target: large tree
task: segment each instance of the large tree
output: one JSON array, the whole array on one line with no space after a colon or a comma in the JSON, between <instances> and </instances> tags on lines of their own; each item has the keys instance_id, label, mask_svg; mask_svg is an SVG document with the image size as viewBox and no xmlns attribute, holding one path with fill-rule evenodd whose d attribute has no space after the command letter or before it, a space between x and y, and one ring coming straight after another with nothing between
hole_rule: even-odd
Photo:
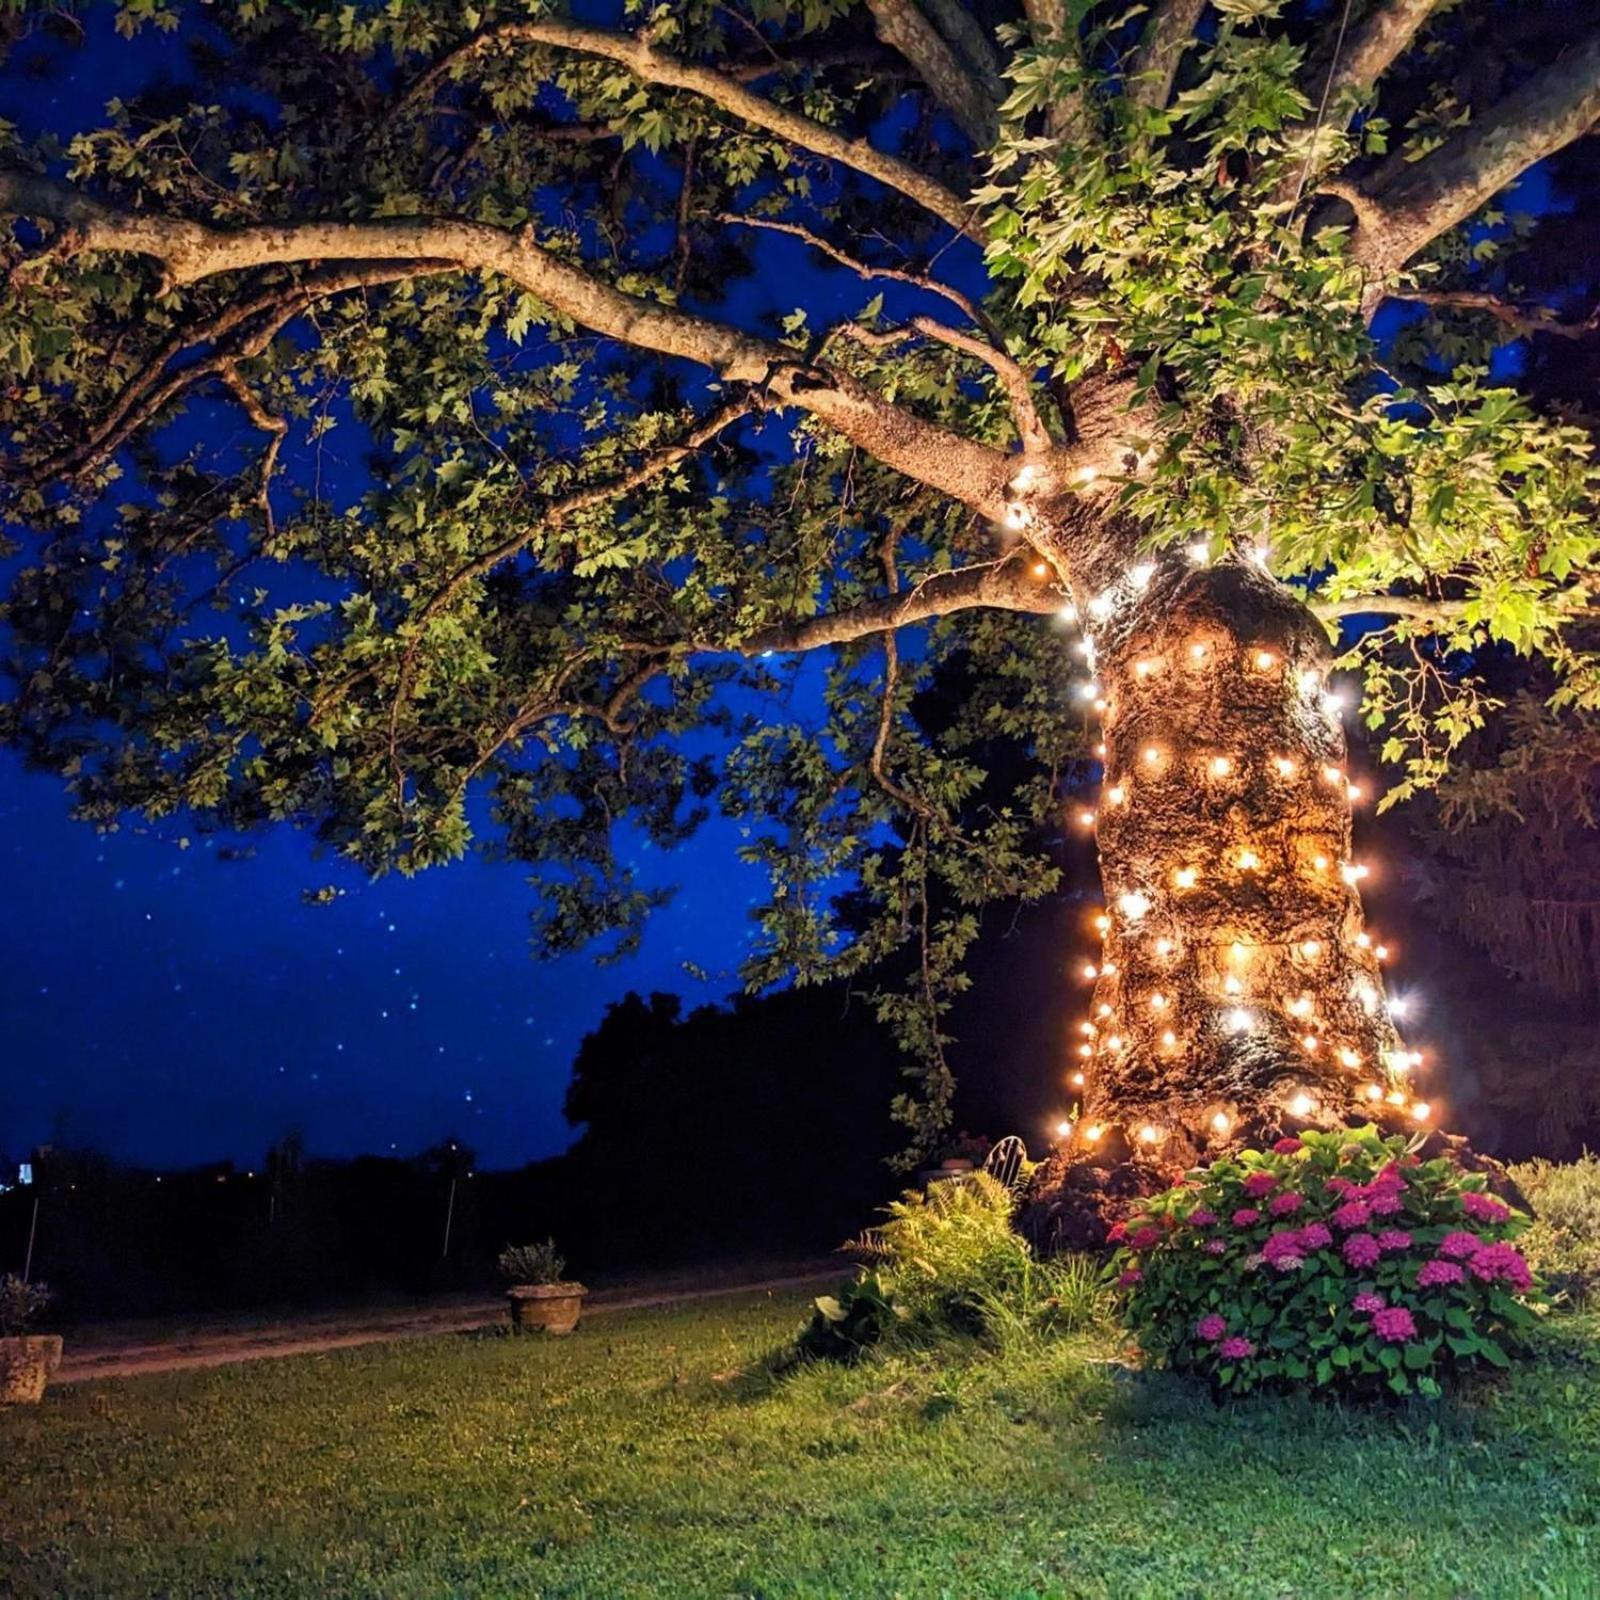
<instances>
[{"instance_id":1,"label":"large tree","mask_svg":"<svg viewBox=\"0 0 1600 1600\"><path fill-rule=\"evenodd\" d=\"M941 1027L983 904L1050 890L1049 823L1093 826L1104 878L1104 951L1063 1091L1083 1099L1073 1149L1137 1142L1182 1159L1284 1122L1425 1118L1362 916L1335 662L1347 650L1403 794L1434 782L1489 706L1470 664L1489 648L1542 653L1565 705L1600 704L1584 630L1600 560L1588 435L1498 381L1497 345L1584 335L1595 319L1517 297L1511 188L1600 117L1600 28L1585 10L1430 0L1163 0L1133 9L1060 0L894 0L671 4L573 16L528 3L262 1L181 13L161 0L125 0L118 29L170 28L189 54L63 146L0 131L6 513L33 551L12 579L7 739L69 775L86 815L189 813L226 826L293 818L368 868L415 870L482 842L539 867L546 944L633 937L653 901L612 851L624 818L671 843L717 794L773 876L749 980L897 967L909 980L878 1003L925 1068L900 1114L926 1136L950 1098ZM48 69L111 12L11 7L12 59ZM934 673L962 694L929 734L912 713ZM792 662L829 651L820 706ZM751 690L800 700L792 719L752 712ZM995 794L994 741L1024 752ZM1103 762L1098 804L1074 788Z\"/></svg>"}]
</instances>

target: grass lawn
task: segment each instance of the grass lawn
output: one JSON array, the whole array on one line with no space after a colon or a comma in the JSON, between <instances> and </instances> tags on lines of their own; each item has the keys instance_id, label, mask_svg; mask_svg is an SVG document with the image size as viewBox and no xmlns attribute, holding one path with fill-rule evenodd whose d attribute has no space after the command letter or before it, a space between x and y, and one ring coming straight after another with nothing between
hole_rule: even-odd
<instances>
[{"instance_id":1,"label":"grass lawn","mask_svg":"<svg viewBox=\"0 0 1600 1600\"><path fill-rule=\"evenodd\" d=\"M1182 1382L1096 1363L1084 1344L996 1355L960 1350L844 1369L815 1367L775 1382L752 1374L752 1364L796 1327L805 1300L732 1300L598 1318L567 1340L452 1337L58 1390L38 1409L0 1413L0 1594L8 1596L224 1595L809 1596L1600 1596L1600 1320L1566 1320L1545 1331L1543 1359L1469 1398L1435 1407L1362 1412L1309 1402L1258 1401L1223 1410Z\"/></svg>"}]
</instances>

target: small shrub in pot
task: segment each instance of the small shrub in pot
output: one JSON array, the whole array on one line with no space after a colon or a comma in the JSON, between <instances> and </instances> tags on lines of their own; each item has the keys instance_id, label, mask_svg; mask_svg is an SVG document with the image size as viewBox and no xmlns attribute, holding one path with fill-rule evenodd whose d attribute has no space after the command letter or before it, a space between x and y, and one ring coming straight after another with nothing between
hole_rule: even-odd
<instances>
[{"instance_id":1,"label":"small shrub in pot","mask_svg":"<svg viewBox=\"0 0 1600 1600\"><path fill-rule=\"evenodd\" d=\"M583 1284L563 1278L566 1264L551 1238L541 1243L507 1246L498 1260L499 1271L508 1283L507 1296L513 1326L520 1330L532 1328L559 1335L569 1334L577 1324L587 1290Z\"/></svg>"},{"instance_id":2,"label":"small shrub in pot","mask_svg":"<svg viewBox=\"0 0 1600 1600\"><path fill-rule=\"evenodd\" d=\"M0 1405L37 1403L42 1397L49 1380L60 1365L63 1345L60 1336L29 1334L29 1328L53 1297L44 1284L31 1284L12 1274L0 1278Z\"/></svg>"}]
</instances>

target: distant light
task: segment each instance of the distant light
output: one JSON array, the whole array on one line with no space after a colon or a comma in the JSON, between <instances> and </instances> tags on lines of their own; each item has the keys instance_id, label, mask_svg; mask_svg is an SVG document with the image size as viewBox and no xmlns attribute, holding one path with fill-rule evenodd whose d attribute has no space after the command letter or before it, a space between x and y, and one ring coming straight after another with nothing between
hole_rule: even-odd
<instances>
[{"instance_id":1,"label":"distant light","mask_svg":"<svg viewBox=\"0 0 1600 1600\"><path fill-rule=\"evenodd\" d=\"M1310 1095L1301 1091L1290 1099L1289 1108L1291 1114L1297 1117L1308 1117L1315 1109L1315 1101Z\"/></svg>"},{"instance_id":2,"label":"distant light","mask_svg":"<svg viewBox=\"0 0 1600 1600\"><path fill-rule=\"evenodd\" d=\"M1056 1123L1056 1133L1059 1138L1064 1139L1070 1138L1073 1131L1074 1125L1071 1121L1063 1120Z\"/></svg>"}]
</instances>

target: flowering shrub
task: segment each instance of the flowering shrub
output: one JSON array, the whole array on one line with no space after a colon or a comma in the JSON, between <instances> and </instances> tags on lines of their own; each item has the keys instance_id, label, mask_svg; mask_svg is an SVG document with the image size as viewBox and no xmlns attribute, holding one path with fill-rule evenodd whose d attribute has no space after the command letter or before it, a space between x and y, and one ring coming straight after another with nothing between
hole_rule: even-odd
<instances>
[{"instance_id":1,"label":"flowering shrub","mask_svg":"<svg viewBox=\"0 0 1600 1600\"><path fill-rule=\"evenodd\" d=\"M1513 1241L1528 1220L1484 1190L1485 1180L1446 1157L1422 1161L1405 1141L1368 1127L1282 1139L1268 1152L1247 1151L1190 1174L1183 1184L1146 1202L1138 1214L1111 1230L1119 1249L1112 1266L1127 1322L1148 1357L1159 1365L1206 1374L1220 1390L1241 1394L1265 1384L1308 1383L1332 1391L1438 1395L1442 1377L1474 1365L1506 1366L1535 1317L1533 1274Z\"/></svg>"}]
</instances>

